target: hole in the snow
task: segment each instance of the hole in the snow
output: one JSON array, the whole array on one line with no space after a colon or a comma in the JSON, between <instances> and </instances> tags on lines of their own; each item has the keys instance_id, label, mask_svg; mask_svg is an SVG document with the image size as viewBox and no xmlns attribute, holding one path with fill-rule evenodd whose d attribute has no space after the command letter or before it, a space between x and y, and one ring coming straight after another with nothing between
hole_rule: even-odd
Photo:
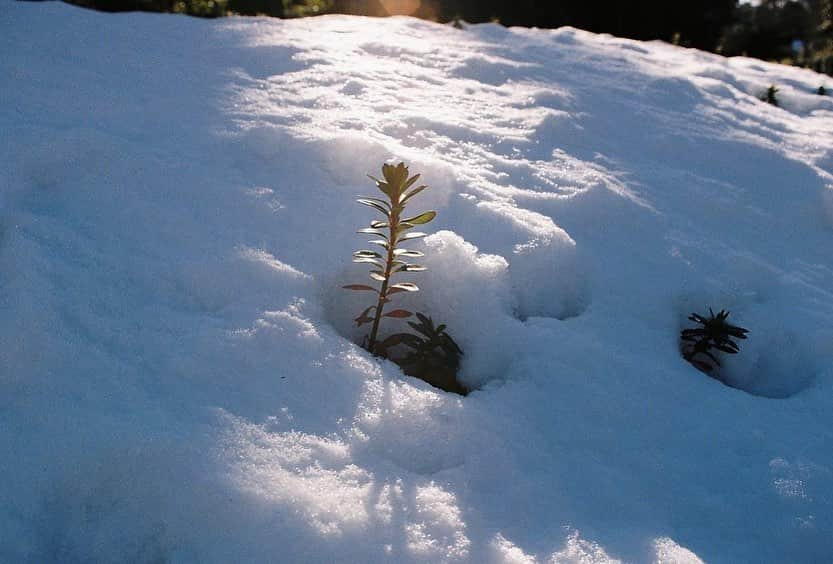
<instances>
[{"instance_id":1,"label":"hole in the snow","mask_svg":"<svg viewBox=\"0 0 833 564\"><path fill-rule=\"evenodd\" d=\"M457 378L465 354L458 342L457 330L461 327L448 312L454 308L449 300L440 299L444 288L460 285L459 263L472 260L476 250L449 231L426 236L435 224L441 225L442 207L436 204L446 201L444 188L434 190L421 182L431 183L430 174L419 174L417 165L410 170L404 163L383 165L377 181L357 196L360 218L355 226L360 236L343 239L353 248L344 251L345 267L328 286L333 295L324 297L329 318L339 332L377 357L392 361L406 374L420 379L437 388L463 395L472 389Z\"/></svg>"},{"instance_id":2,"label":"hole in the snow","mask_svg":"<svg viewBox=\"0 0 833 564\"><path fill-rule=\"evenodd\" d=\"M548 317L563 320L579 316L585 312L591 301L591 296L588 269L583 258L579 255L574 241L557 239L552 241L535 243L517 248L510 260L510 277L515 300L514 314L517 319L524 321L531 317Z\"/></svg>"},{"instance_id":3,"label":"hole in the snow","mask_svg":"<svg viewBox=\"0 0 833 564\"><path fill-rule=\"evenodd\" d=\"M735 344L717 344L713 336L707 354L697 351L694 346L705 337L709 321L714 319L707 310L701 317L708 322L704 324L688 320L681 326L681 330L688 330L689 339L681 338L685 333L681 332L680 349L681 356L702 372L728 386L756 396L777 399L789 398L812 386L819 367L811 347L791 329L774 327L766 323L766 318L763 314L750 316L732 315L724 320L731 327L741 326L749 330L746 340L737 338L738 332L729 331L723 336ZM718 316L720 312L714 312L714 317Z\"/></svg>"},{"instance_id":4,"label":"hole in the snow","mask_svg":"<svg viewBox=\"0 0 833 564\"><path fill-rule=\"evenodd\" d=\"M389 303L385 304L378 328L376 342L376 354L380 362L386 360L400 368L404 374L420 379L438 389L466 396L472 389L459 381L457 375L466 357L446 321L441 321L431 313L421 313L432 311L430 296L425 295L425 285L420 281L418 292L403 292L392 295ZM329 285L331 292L323 298L326 317L338 333L371 353L369 349L369 336L374 323L365 321L373 315L373 311L367 312L377 294L369 291L351 291L342 287L334 277ZM360 279L362 274L358 268L345 268L340 273L341 279ZM411 315L389 317L386 313L407 311ZM358 319L364 319L363 323L359 324Z\"/></svg>"},{"instance_id":5,"label":"hole in the snow","mask_svg":"<svg viewBox=\"0 0 833 564\"><path fill-rule=\"evenodd\" d=\"M511 289L508 262L501 256L480 253L477 248L452 231L439 231L409 246L426 254L418 260L428 268L425 272L415 272L403 280L420 286L418 292L398 292L385 307L423 313L430 317L435 327L441 324L463 352L456 379L459 387L469 392L500 376L501 367L507 363L504 343L508 331L518 322L512 315L515 298ZM368 333L368 324L356 327L355 318L370 305L375 294L371 292L342 290L341 285L368 282L368 272L358 264L346 266L323 285L329 289L323 298L327 317L338 332L356 344L362 345ZM379 331L382 339L399 332L415 332L408 322L419 323L415 318L384 318ZM420 378L432 385L460 393L448 381L450 374L430 367Z\"/></svg>"},{"instance_id":6,"label":"hole in the snow","mask_svg":"<svg viewBox=\"0 0 833 564\"><path fill-rule=\"evenodd\" d=\"M811 349L794 334L790 332L776 331L768 335L759 335L760 342L749 348L748 354L744 360L734 359L727 364L726 384L757 396L782 399L791 397L811 387L814 383L819 372L819 367Z\"/></svg>"}]
</instances>

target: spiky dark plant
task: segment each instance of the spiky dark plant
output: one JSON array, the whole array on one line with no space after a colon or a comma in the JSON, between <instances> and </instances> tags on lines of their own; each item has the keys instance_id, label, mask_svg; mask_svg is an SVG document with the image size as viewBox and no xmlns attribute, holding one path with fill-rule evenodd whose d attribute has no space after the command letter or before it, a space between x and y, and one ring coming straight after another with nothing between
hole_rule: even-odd
<instances>
[{"instance_id":1,"label":"spiky dark plant","mask_svg":"<svg viewBox=\"0 0 833 564\"><path fill-rule=\"evenodd\" d=\"M379 344L385 348L403 345L411 349L405 355L393 360L402 367L405 373L419 378L438 388L463 395L469 391L456 380L463 351L446 331L446 325L442 324L435 326L432 318L416 312L418 323L408 321L408 325L418 333L399 333L392 335Z\"/></svg>"},{"instance_id":2,"label":"spiky dark plant","mask_svg":"<svg viewBox=\"0 0 833 564\"><path fill-rule=\"evenodd\" d=\"M680 337L683 347L682 353L684 358L693 365L704 372L709 373L721 364L716 355L712 353L712 349L729 354L735 354L739 352L739 346L732 339L747 339L747 329L729 324L726 320L731 312L722 310L716 315L709 307L709 317L705 317L693 312L687 319L698 323L700 327L682 330Z\"/></svg>"},{"instance_id":3,"label":"spiky dark plant","mask_svg":"<svg viewBox=\"0 0 833 564\"><path fill-rule=\"evenodd\" d=\"M765 93L761 96L761 100L766 102L777 107L780 106L776 95L779 91L776 85L773 84L768 87Z\"/></svg>"},{"instance_id":4,"label":"spiky dark plant","mask_svg":"<svg viewBox=\"0 0 833 564\"><path fill-rule=\"evenodd\" d=\"M362 284L352 284L343 287L350 290L375 292L377 296L374 304L363 310L355 320L357 325L373 324L364 344L369 352L381 356L386 356L386 347L377 347L381 318L407 318L413 316L412 312L402 309L393 309L384 314L385 306L394 294L402 292L416 292L420 288L411 282L393 282L393 277L399 274L426 270L424 266L405 262L408 258L424 256L422 252L403 248L403 243L426 236L423 232L410 231L414 226L429 223L436 215L436 211L428 211L409 217L403 217L403 213L409 200L425 189L425 185L413 187L421 175L409 176L409 170L402 162L395 166L387 164L382 165L383 180L370 176L380 191L385 195L385 199L367 197L356 200L382 214L383 219L372 221L368 227L357 232L378 237L368 242L381 248L383 252L365 249L354 252L353 262L371 265L370 277L379 287Z\"/></svg>"}]
</instances>

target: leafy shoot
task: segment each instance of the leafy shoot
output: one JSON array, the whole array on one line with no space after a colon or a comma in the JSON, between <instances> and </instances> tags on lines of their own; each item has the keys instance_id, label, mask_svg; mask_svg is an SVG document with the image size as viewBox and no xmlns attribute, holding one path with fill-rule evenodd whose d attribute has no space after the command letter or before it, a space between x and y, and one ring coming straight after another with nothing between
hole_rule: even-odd
<instances>
[{"instance_id":1,"label":"leafy shoot","mask_svg":"<svg viewBox=\"0 0 833 564\"><path fill-rule=\"evenodd\" d=\"M713 370L721 365L714 351L730 354L737 354L740 350L738 344L732 339L747 339L747 329L729 324L726 320L729 315L729 311L721 310L717 315L709 308L709 318L693 312L688 319L697 323L700 327L682 330L680 337L683 358L700 370L710 375Z\"/></svg>"}]
</instances>

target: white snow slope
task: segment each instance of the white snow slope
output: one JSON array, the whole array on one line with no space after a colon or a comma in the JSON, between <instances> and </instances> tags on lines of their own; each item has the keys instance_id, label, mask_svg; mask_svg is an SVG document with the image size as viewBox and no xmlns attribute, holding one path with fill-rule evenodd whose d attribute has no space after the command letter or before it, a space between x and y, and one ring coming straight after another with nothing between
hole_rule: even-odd
<instances>
[{"instance_id":1,"label":"white snow slope","mask_svg":"<svg viewBox=\"0 0 833 564\"><path fill-rule=\"evenodd\" d=\"M239 18L207 21L169 15L93 13L55 3L5 3L0 13L0 562L833 562L833 98L813 94L827 79L810 71L565 29L546 31L480 25L461 30L408 18L370 19L337 16L291 21ZM430 185L410 209L439 211L423 248L430 271L411 277L423 288L408 304L444 322L465 351L462 378L479 389L466 398L441 392L366 354L350 321L368 300L339 286L366 280L366 269L349 261L373 212L353 201L376 190L366 176L401 159ZM723 366L733 389L682 361L677 338L689 312L725 308L751 335ZM772 83L779 85L780 109L757 100Z\"/></svg>"}]
</instances>

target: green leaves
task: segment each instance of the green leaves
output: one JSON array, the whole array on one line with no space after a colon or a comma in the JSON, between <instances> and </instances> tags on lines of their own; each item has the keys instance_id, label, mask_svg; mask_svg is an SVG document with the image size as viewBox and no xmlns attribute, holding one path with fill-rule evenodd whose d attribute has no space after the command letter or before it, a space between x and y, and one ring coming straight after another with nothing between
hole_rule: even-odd
<instances>
[{"instance_id":1,"label":"green leaves","mask_svg":"<svg viewBox=\"0 0 833 564\"><path fill-rule=\"evenodd\" d=\"M437 215L435 211L429 211L421 214L417 216L403 220L403 222L414 225L425 224L429 222L434 219Z\"/></svg>"},{"instance_id":2,"label":"green leaves","mask_svg":"<svg viewBox=\"0 0 833 564\"><path fill-rule=\"evenodd\" d=\"M370 311L377 308L377 306L371 306L367 308L356 318L354 320L357 326L360 326L367 323L373 322L374 318L369 317L368 315Z\"/></svg>"},{"instance_id":3,"label":"green leaves","mask_svg":"<svg viewBox=\"0 0 833 564\"><path fill-rule=\"evenodd\" d=\"M342 288L357 291L370 291L377 292L377 290L370 286L358 284L353 284L342 286Z\"/></svg>"},{"instance_id":4,"label":"green leaves","mask_svg":"<svg viewBox=\"0 0 833 564\"><path fill-rule=\"evenodd\" d=\"M404 196L401 200L402 205L403 204L416 195L428 187L423 185L412 190L406 194Z\"/></svg>"},{"instance_id":5,"label":"green leaves","mask_svg":"<svg viewBox=\"0 0 833 564\"><path fill-rule=\"evenodd\" d=\"M419 286L410 282L391 282L395 274L426 271L426 266L406 262L406 260L425 256L422 251L403 247L405 243L424 237L426 233L412 230L415 226L427 224L437 216L436 211L427 211L408 217L404 216L406 205L417 195L426 189L425 184L414 187L420 177L419 173L411 176L403 162L396 165L386 164L382 166L383 180L369 176L386 198L362 197L357 202L381 214L383 218L371 220L368 227L359 229L357 233L373 236L368 242L381 250L360 249L353 253L353 262L371 265L368 275L378 286L363 284L349 284L342 287L346 290L377 293L376 303L363 310L355 320L357 326L372 324L363 346L375 355L390 359L392 352L406 350L406 355L393 359L407 374L418 377L439 388L465 395L469 391L455 379L463 352L446 332L446 326L441 324L435 327L430 317L404 309L391 309L385 312L385 307L398 294L419 292ZM417 321L406 322L415 333L395 333L381 340L377 339L382 319L411 319L416 314ZM728 349L731 345L720 343L718 350Z\"/></svg>"},{"instance_id":6,"label":"green leaves","mask_svg":"<svg viewBox=\"0 0 833 564\"><path fill-rule=\"evenodd\" d=\"M381 268L384 268L385 264L381 261L373 258L363 257L358 257L353 259L353 263L367 263L375 265Z\"/></svg>"},{"instance_id":7,"label":"green leaves","mask_svg":"<svg viewBox=\"0 0 833 564\"><path fill-rule=\"evenodd\" d=\"M377 346L386 350L404 343L409 346L417 346L420 340L419 337L410 333L396 333L388 337Z\"/></svg>"},{"instance_id":8,"label":"green leaves","mask_svg":"<svg viewBox=\"0 0 833 564\"><path fill-rule=\"evenodd\" d=\"M403 242L427 236L427 234L423 232L410 232L398 238L398 242Z\"/></svg>"},{"instance_id":9,"label":"green leaves","mask_svg":"<svg viewBox=\"0 0 833 564\"><path fill-rule=\"evenodd\" d=\"M389 194L393 199L393 194L399 194L404 190L406 182L408 181L408 168L401 162L395 166L387 164L383 165L382 170L384 178L391 189ZM394 199L398 202L398 197Z\"/></svg>"},{"instance_id":10,"label":"green leaves","mask_svg":"<svg viewBox=\"0 0 833 564\"><path fill-rule=\"evenodd\" d=\"M375 209L387 217L389 216L390 210L390 205L383 200L378 199L374 198L364 198L356 200L357 202Z\"/></svg>"},{"instance_id":11,"label":"green leaves","mask_svg":"<svg viewBox=\"0 0 833 564\"><path fill-rule=\"evenodd\" d=\"M417 174L407 180L404 185L403 190L406 190L411 186L419 179L421 175ZM407 172L407 167L406 170Z\"/></svg>"},{"instance_id":12,"label":"green leaves","mask_svg":"<svg viewBox=\"0 0 833 564\"><path fill-rule=\"evenodd\" d=\"M362 234L370 234L380 236L389 241L387 234L383 231L379 229L373 228L364 228L357 231L357 233Z\"/></svg>"},{"instance_id":13,"label":"green leaves","mask_svg":"<svg viewBox=\"0 0 833 564\"><path fill-rule=\"evenodd\" d=\"M382 239L375 239L377 240L373 240L367 241L371 244L378 245L382 247L386 250L390 247L387 241Z\"/></svg>"},{"instance_id":14,"label":"green leaves","mask_svg":"<svg viewBox=\"0 0 833 564\"><path fill-rule=\"evenodd\" d=\"M416 312L417 322L409 321L408 325L417 333L405 338L403 334L399 334L396 342L411 350L404 356L395 360L406 373L420 378L437 387L448 391L466 395L469 391L456 378L463 352L457 344L445 330L446 326L442 324L435 327L432 318Z\"/></svg>"},{"instance_id":15,"label":"green leaves","mask_svg":"<svg viewBox=\"0 0 833 564\"><path fill-rule=\"evenodd\" d=\"M414 225L403 221L397 224L395 229L394 230L395 236L397 237L403 232L414 227Z\"/></svg>"},{"instance_id":16,"label":"green leaves","mask_svg":"<svg viewBox=\"0 0 833 564\"><path fill-rule=\"evenodd\" d=\"M360 197L357 202L374 210L384 217L370 221L369 227L359 229L358 233L377 237L369 240L370 244L380 247L382 251L364 249L353 252L353 262L372 265L368 275L372 280L379 283L379 287L362 284L350 284L342 287L354 291L372 291L378 294L376 304L365 309L355 320L359 326L372 322L372 328L367 340L367 349L376 354L385 356L394 341L401 342L401 338L376 343L381 318L404 319L411 317L413 313L403 309L395 309L385 312L384 307L397 293L411 293L419 291L419 286L409 282L391 283L392 275L403 272L419 272L427 270L424 266L407 263L401 259L424 257L424 252L402 247L405 242L427 236L422 232L410 231L414 226L428 223L436 217L436 211L428 211L403 219L406 204L415 196L426 189L425 185L415 186L420 177L419 173L410 177L408 168L402 163L395 165L385 163L382 167L382 179L369 176L386 198Z\"/></svg>"},{"instance_id":17,"label":"green leaves","mask_svg":"<svg viewBox=\"0 0 833 564\"><path fill-rule=\"evenodd\" d=\"M370 175L369 176L376 184L377 188L389 198L391 209L404 205L405 202L427 187L421 186L406 193L407 190L413 186L420 177L419 173L409 178L409 172L407 167L402 162L395 166L388 164L383 165L382 170L384 181Z\"/></svg>"},{"instance_id":18,"label":"green leaves","mask_svg":"<svg viewBox=\"0 0 833 564\"><path fill-rule=\"evenodd\" d=\"M716 315L710 308L708 317L693 313L689 316L690 320L700 325L700 327L685 329L680 332L681 351L684 358L703 372L709 373L720 365L720 360L710 351L714 349L727 354L737 354L741 348L731 339L747 339L748 329L732 325L726 321L729 315L728 311L722 310Z\"/></svg>"},{"instance_id":19,"label":"green leaves","mask_svg":"<svg viewBox=\"0 0 833 564\"><path fill-rule=\"evenodd\" d=\"M352 255L356 258L383 258L382 255L377 252L368 250L362 250L356 251Z\"/></svg>"},{"instance_id":20,"label":"green leaves","mask_svg":"<svg viewBox=\"0 0 833 564\"><path fill-rule=\"evenodd\" d=\"M418 251L406 249L395 249L393 252L394 256L401 257L399 256L408 257L423 257L425 253Z\"/></svg>"},{"instance_id":21,"label":"green leaves","mask_svg":"<svg viewBox=\"0 0 833 564\"><path fill-rule=\"evenodd\" d=\"M415 292L419 290L418 285L411 283L404 282L406 283L400 283L394 284L389 286L388 290L387 295L389 295L401 292Z\"/></svg>"},{"instance_id":22,"label":"green leaves","mask_svg":"<svg viewBox=\"0 0 833 564\"><path fill-rule=\"evenodd\" d=\"M409 264L403 264L395 269L394 272L421 272L427 270L427 268L421 265Z\"/></svg>"},{"instance_id":23,"label":"green leaves","mask_svg":"<svg viewBox=\"0 0 833 564\"><path fill-rule=\"evenodd\" d=\"M372 175L367 176L372 179L376 184L380 191L381 191L386 195L390 197L390 187L388 183L380 180Z\"/></svg>"}]
</instances>

